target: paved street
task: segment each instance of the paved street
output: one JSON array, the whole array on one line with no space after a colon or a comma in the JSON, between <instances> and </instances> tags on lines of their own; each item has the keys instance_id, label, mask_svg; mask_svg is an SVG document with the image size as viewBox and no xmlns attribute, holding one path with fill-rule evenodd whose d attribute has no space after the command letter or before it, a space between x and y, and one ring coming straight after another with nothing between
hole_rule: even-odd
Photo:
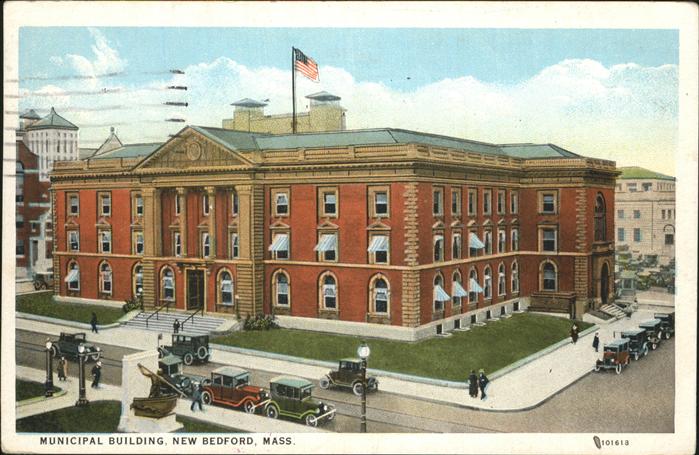
<instances>
[{"instance_id":1,"label":"paved street","mask_svg":"<svg viewBox=\"0 0 699 455\"><path fill-rule=\"evenodd\" d=\"M492 412L467 409L384 392L368 395L368 431L373 432L638 432L672 432L674 423L674 337L639 361L633 362L620 376L611 372L591 373L542 405L529 411L515 412ZM359 399L347 391L335 390L324 391L316 387L313 394L338 406L338 416L325 429L340 432L359 431ZM44 369L45 354L40 346L46 336L23 330L16 330L18 364ZM102 344L105 354L103 379L106 383L120 384L120 358L134 350ZM277 373L252 370L252 383L268 388L268 380ZM203 366L186 367L188 372L205 375L220 364L211 363ZM72 361L68 373L77 375L77 365ZM462 390L453 393L466 393Z\"/></svg>"}]
</instances>

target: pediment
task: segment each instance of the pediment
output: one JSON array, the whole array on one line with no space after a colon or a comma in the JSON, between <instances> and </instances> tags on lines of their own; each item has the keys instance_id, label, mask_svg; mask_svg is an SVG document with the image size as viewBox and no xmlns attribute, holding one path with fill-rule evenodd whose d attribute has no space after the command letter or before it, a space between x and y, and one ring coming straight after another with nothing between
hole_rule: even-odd
<instances>
[{"instance_id":1,"label":"pediment","mask_svg":"<svg viewBox=\"0 0 699 455\"><path fill-rule=\"evenodd\" d=\"M486 219L482 224L484 225L482 226L489 226L493 224L491 220L490 219Z\"/></svg>"},{"instance_id":2,"label":"pediment","mask_svg":"<svg viewBox=\"0 0 699 455\"><path fill-rule=\"evenodd\" d=\"M467 224L468 227L472 227L477 226L477 224L475 220L470 220Z\"/></svg>"},{"instance_id":3,"label":"pediment","mask_svg":"<svg viewBox=\"0 0 699 455\"><path fill-rule=\"evenodd\" d=\"M97 228L98 227L106 227L110 228L111 226L107 218L103 217L99 217L96 223Z\"/></svg>"},{"instance_id":4,"label":"pediment","mask_svg":"<svg viewBox=\"0 0 699 455\"><path fill-rule=\"evenodd\" d=\"M367 230L391 230L391 227L380 220L374 222L367 227Z\"/></svg>"},{"instance_id":5,"label":"pediment","mask_svg":"<svg viewBox=\"0 0 699 455\"><path fill-rule=\"evenodd\" d=\"M72 227L79 227L79 222L78 224L75 217L70 217L65 224L65 227L69 228Z\"/></svg>"},{"instance_id":6,"label":"pediment","mask_svg":"<svg viewBox=\"0 0 699 455\"><path fill-rule=\"evenodd\" d=\"M463 226L459 219L455 219L450 225L451 228L462 228Z\"/></svg>"},{"instance_id":7,"label":"pediment","mask_svg":"<svg viewBox=\"0 0 699 455\"><path fill-rule=\"evenodd\" d=\"M519 222L517 218L515 218L511 220L511 224L519 224Z\"/></svg>"},{"instance_id":8,"label":"pediment","mask_svg":"<svg viewBox=\"0 0 699 455\"><path fill-rule=\"evenodd\" d=\"M444 229L445 227L445 225L441 220L436 222L432 225L432 229L434 230L439 229Z\"/></svg>"},{"instance_id":9,"label":"pediment","mask_svg":"<svg viewBox=\"0 0 699 455\"><path fill-rule=\"evenodd\" d=\"M339 226L333 223L326 219L321 223L317 226L317 229L330 229L335 230L339 229Z\"/></svg>"},{"instance_id":10,"label":"pediment","mask_svg":"<svg viewBox=\"0 0 699 455\"><path fill-rule=\"evenodd\" d=\"M191 128L187 127L169 140L136 167L134 171L145 171L177 169L202 169L222 167L233 167L237 166L250 167L252 163L237 152L229 149L212 139Z\"/></svg>"},{"instance_id":11,"label":"pediment","mask_svg":"<svg viewBox=\"0 0 699 455\"><path fill-rule=\"evenodd\" d=\"M270 229L290 229L290 226L287 224L281 221L278 220L276 221L270 225Z\"/></svg>"},{"instance_id":12,"label":"pediment","mask_svg":"<svg viewBox=\"0 0 699 455\"><path fill-rule=\"evenodd\" d=\"M500 225L504 225L506 224L506 220L502 218L499 220L498 220L497 224Z\"/></svg>"}]
</instances>

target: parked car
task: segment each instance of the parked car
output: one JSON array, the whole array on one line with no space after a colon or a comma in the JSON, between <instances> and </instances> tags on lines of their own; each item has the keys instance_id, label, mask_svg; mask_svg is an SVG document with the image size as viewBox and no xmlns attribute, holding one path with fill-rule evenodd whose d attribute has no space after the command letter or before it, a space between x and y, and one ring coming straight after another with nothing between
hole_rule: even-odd
<instances>
[{"instance_id":1,"label":"parked car","mask_svg":"<svg viewBox=\"0 0 699 455\"><path fill-rule=\"evenodd\" d=\"M269 393L260 387L249 385L250 375L248 371L228 366L224 366L216 369L211 372L211 376L204 387L202 397L204 404L216 404L228 407L243 409L248 413L253 413L267 404L270 400Z\"/></svg>"},{"instance_id":2,"label":"parked car","mask_svg":"<svg viewBox=\"0 0 699 455\"><path fill-rule=\"evenodd\" d=\"M652 350L655 350L659 345L663 335L662 330L662 322L657 319L653 319L639 324L639 328L645 329L647 335L647 339Z\"/></svg>"},{"instance_id":3,"label":"parked car","mask_svg":"<svg viewBox=\"0 0 699 455\"><path fill-rule=\"evenodd\" d=\"M84 332L78 333L73 333L61 332L58 340L52 341L51 353L54 357L65 356L70 358L77 359L79 354L78 347L82 344L85 348L86 358L87 360L98 361L101 356L101 348L98 347L86 341L86 336Z\"/></svg>"},{"instance_id":4,"label":"parked car","mask_svg":"<svg viewBox=\"0 0 699 455\"><path fill-rule=\"evenodd\" d=\"M672 336L674 336L675 328L675 323L674 312L669 313L655 313L654 318L661 321L661 325L665 339L668 339Z\"/></svg>"},{"instance_id":5,"label":"parked car","mask_svg":"<svg viewBox=\"0 0 699 455\"><path fill-rule=\"evenodd\" d=\"M265 414L272 419L284 416L303 421L308 425L314 427L321 423L329 421L334 418L336 411L335 407L312 397L312 390L314 386L309 380L287 376L274 377L270 382L270 390L271 398L265 409Z\"/></svg>"},{"instance_id":6,"label":"parked car","mask_svg":"<svg viewBox=\"0 0 699 455\"><path fill-rule=\"evenodd\" d=\"M629 349L629 339L625 338L616 339L609 343L604 345L603 358L596 361L594 369L597 372L603 369L614 369L618 375L621 373L623 367L627 366L630 362Z\"/></svg>"},{"instance_id":7,"label":"parked car","mask_svg":"<svg viewBox=\"0 0 699 455\"><path fill-rule=\"evenodd\" d=\"M337 370L332 370L319 381L320 389L328 389L331 385L340 387L351 388L355 395L361 396L363 387L362 380L362 371L361 360L353 358L339 360L339 365ZM378 390L378 381L376 377L372 376L366 377L367 385L367 391L374 391Z\"/></svg>"},{"instance_id":8,"label":"parked car","mask_svg":"<svg viewBox=\"0 0 699 455\"><path fill-rule=\"evenodd\" d=\"M210 358L209 335L196 335L184 333L172 334L172 346L159 346L158 349L160 359L170 354L176 355L182 357L184 364L189 366L196 360L202 363L208 362Z\"/></svg>"},{"instance_id":9,"label":"parked car","mask_svg":"<svg viewBox=\"0 0 699 455\"><path fill-rule=\"evenodd\" d=\"M194 387L199 383L204 384L210 380L202 376L190 374L184 374L182 366L183 362L182 358L171 354L159 359L158 365L162 377L178 391L190 397L194 391ZM165 386L163 391L166 392L172 387Z\"/></svg>"},{"instance_id":10,"label":"parked car","mask_svg":"<svg viewBox=\"0 0 699 455\"><path fill-rule=\"evenodd\" d=\"M646 333L644 329L639 328L621 332L621 337L629 340L629 354L636 360L638 360L640 356L646 356L649 351L649 344L647 340Z\"/></svg>"},{"instance_id":11,"label":"parked car","mask_svg":"<svg viewBox=\"0 0 699 455\"><path fill-rule=\"evenodd\" d=\"M32 278L34 290L48 289L52 289L54 284L54 279L53 272L35 272Z\"/></svg>"}]
</instances>

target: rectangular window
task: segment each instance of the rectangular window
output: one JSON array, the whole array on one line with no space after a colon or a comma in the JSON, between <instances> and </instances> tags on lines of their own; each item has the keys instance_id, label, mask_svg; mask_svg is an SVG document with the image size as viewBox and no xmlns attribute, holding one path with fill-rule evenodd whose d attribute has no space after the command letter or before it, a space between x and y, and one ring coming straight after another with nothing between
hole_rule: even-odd
<instances>
[{"instance_id":1,"label":"rectangular window","mask_svg":"<svg viewBox=\"0 0 699 455\"><path fill-rule=\"evenodd\" d=\"M506 234L504 230L498 230L498 253L505 253L506 251Z\"/></svg>"},{"instance_id":2,"label":"rectangular window","mask_svg":"<svg viewBox=\"0 0 699 455\"><path fill-rule=\"evenodd\" d=\"M175 257L181 257L182 255L182 250L181 235L179 232L175 232L173 236L174 248L173 247L174 253Z\"/></svg>"},{"instance_id":3,"label":"rectangular window","mask_svg":"<svg viewBox=\"0 0 699 455\"><path fill-rule=\"evenodd\" d=\"M100 251L102 253L111 253L112 247L111 235L111 231L99 231L99 235Z\"/></svg>"},{"instance_id":4,"label":"rectangular window","mask_svg":"<svg viewBox=\"0 0 699 455\"><path fill-rule=\"evenodd\" d=\"M337 190L321 190L320 195L320 202L322 207L321 216L337 217Z\"/></svg>"},{"instance_id":5,"label":"rectangular window","mask_svg":"<svg viewBox=\"0 0 699 455\"><path fill-rule=\"evenodd\" d=\"M179 194L178 193L175 197L175 215L180 215L181 211L181 200L182 196Z\"/></svg>"},{"instance_id":6,"label":"rectangular window","mask_svg":"<svg viewBox=\"0 0 699 455\"><path fill-rule=\"evenodd\" d=\"M318 261L326 261L333 262L337 260L337 233L320 233L318 243L314 249L318 254Z\"/></svg>"},{"instance_id":7,"label":"rectangular window","mask_svg":"<svg viewBox=\"0 0 699 455\"><path fill-rule=\"evenodd\" d=\"M549 214L553 214L557 212L557 194L554 192L540 192L540 213Z\"/></svg>"},{"instance_id":8,"label":"rectangular window","mask_svg":"<svg viewBox=\"0 0 699 455\"><path fill-rule=\"evenodd\" d=\"M666 210L664 209L662 210L661 211L661 216L663 220L666 219Z\"/></svg>"},{"instance_id":9,"label":"rectangular window","mask_svg":"<svg viewBox=\"0 0 699 455\"><path fill-rule=\"evenodd\" d=\"M628 183L627 186L627 190L630 192L636 192L637 190L637 184L635 183Z\"/></svg>"},{"instance_id":10,"label":"rectangular window","mask_svg":"<svg viewBox=\"0 0 699 455\"><path fill-rule=\"evenodd\" d=\"M468 215L471 216L475 216L477 208L476 207L477 193L475 189L471 189L469 190L468 191Z\"/></svg>"},{"instance_id":11,"label":"rectangular window","mask_svg":"<svg viewBox=\"0 0 699 455\"><path fill-rule=\"evenodd\" d=\"M100 193L99 197L100 203L100 212L102 216L111 216L111 193Z\"/></svg>"},{"instance_id":12,"label":"rectangular window","mask_svg":"<svg viewBox=\"0 0 699 455\"><path fill-rule=\"evenodd\" d=\"M461 215L461 189L452 188L451 193L452 198L451 205L451 210L453 215Z\"/></svg>"},{"instance_id":13,"label":"rectangular window","mask_svg":"<svg viewBox=\"0 0 699 455\"><path fill-rule=\"evenodd\" d=\"M210 194L206 193L202 195L202 212L204 216L208 216L210 212L210 206L209 195Z\"/></svg>"},{"instance_id":14,"label":"rectangular window","mask_svg":"<svg viewBox=\"0 0 699 455\"><path fill-rule=\"evenodd\" d=\"M617 216L619 219L623 219L625 218L625 214L623 209L619 209L621 210L617 210Z\"/></svg>"},{"instance_id":15,"label":"rectangular window","mask_svg":"<svg viewBox=\"0 0 699 455\"><path fill-rule=\"evenodd\" d=\"M205 257L209 257L210 255L210 236L208 232L204 232L201 237L202 251L202 256Z\"/></svg>"},{"instance_id":16,"label":"rectangular window","mask_svg":"<svg viewBox=\"0 0 699 455\"><path fill-rule=\"evenodd\" d=\"M511 234L511 250L514 251L519 251L519 230L517 229L512 229Z\"/></svg>"},{"instance_id":17,"label":"rectangular window","mask_svg":"<svg viewBox=\"0 0 699 455\"><path fill-rule=\"evenodd\" d=\"M452 238L452 259L460 259L462 254L462 237L460 233L453 233Z\"/></svg>"},{"instance_id":18,"label":"rectangular window","mask_svg":"<svg viewBox=\"0 0 699 455\"><path fill-rule=\"evenodd\" d=\"M278 259L280 260L289 259L289 252L290 242L288 233L281 233L273 235L272 243L269 248L269 252L271 250L273 259Z\"/></svg>"},{"instance_id":19,"label":"rectangular window","mask_svg":"<svg viewBox=\"0 0 699 455\"><path fill-rule=\"evenodd\" d=\"M517 214L518 212L518 193L515 191L511 191L510 194L510 213L513 214Z\"/></svg>"},{"instance_id":20,"label":"rectangular window","mask_svg":"<svg viewBox=\"0 0 699 455\"><path fill-rule=\"evenodd\" d=\"M232 216L237 216L239 212L239 200L237 192L233 192L231 198L231 202L232 206L231 210Z\"/></svg>"},{"instance_id":21,"label":"rectangular window","mask_svg":"<svg viewBox=\"0 0 699 455\"><path fill-rule=\"evenodd\" d=\"M625 232L624 228L619 228L618 227L617 232L618 241L623 242L625 241Z\"/></svg>"},{"instance_id":22,"label":"rectangular window","mask_svg":"<svg viewBox=\"0 0 699 455\"><path fill-rule=\"evenodd\" d=\"M505 190L499 190L497 194L497 213L500 214L505 214L506 209L505 206L506 193Z\"/></svg>"},{"instance_id":23,"label":"rectangular window","mask_svg":"<svg viewBox=\"0 0 699 455\"><path fill-rule=\"evenodd\" d=\"M665 234L665 245L674 245L674 234Z\"/></svg>"},{"instance_id":24,"label":"rectangular window","mask_svg":"<svg viewBox=\"0 0 699 455\"><path fill-rule=\"evenodd\" d=\"M492 244L493 246L492 235L492 231L488 230L487 229L484 233L484 248L485 254L492 254L492 249L493 251Z\"/></svg>"},{"instance_id":25,"label":"rectangular window","mask_svg":"<svg viewBox=\"0 0 699 455\"><path fill-rule=\"evenodd\" d=\"M142 255L144 252L144 236L143 232L139 231L138 231L134 233L134 253L137 255Z\"/></svg>"},{"instance_id":26,"label":"rectangular window","mask_svg":"<svg viewBox=\"0 0 699 455\"><path fill-rule=\"evenodd\" d=\"M16 229L21 229L24 227L24 223L23 216L19 214L17 214L16 217Z\"/></svg>"},{"instance_id":27,"label":"rectangular window","mask_svg":"<svg viewBox=\"0 0 699 455\"><path fill-rule=\"evenodd\" d=\"M633 218L635 219L639 219L641 218L641 214L640 210L634 210L633 213Z\"/></svg>"},{"instance_id":28,"label":"rectangular window","mask_svg":"<svg viewBox=\"0 0 699 455\"><path fill-rule=\"evenodd\" d=\"M541 229L541 237L542 241L541 248L542 251L557 251L557 229L547 228Z\"/></svg>"},{"instance_id":29,"label":"rectangular window","mask_svg":"<svg viewBox=\"0 0 699 455\"><path fill-rule=\"evenodd\" d=\"M492 192L491 190L484 190L483 193L483 215L487 215L491 214Z\"/></svg>"},{"instance_id":30,"label":"rectangular window","mask_svg":"<svg viewBox=\"0 0 699 455\"><path fill-rule=\"evenodd\" d=\"M369 251L369 262L373 264L387 264L389 261L389 239L388 235L379 235L374 234L370 235L368 253Z\"/></svg>"},{"instance_id":31,"label":"rectangular window","mask_svg":"<svg viewBox=\"0 0 699 455\"><path fill-rule=\"evenodd\" d=\"M135 206L134 213L135 217L142 217L144 212L143 198L140 194L136 194L134 197L134 208Z\"/></svg>"},{"instance_id":32,"label":"rectangular window","mask_svg":"<svg viewBox=\"0 0 699 455\"><path fill-rule=\"evenodd\" d=\"M234 258L238 258L239 256L239 237L237 233L233 233L232 235L231 233L231 257Z\"/></svg>"},{"instance_id":33,"label":"rectangular window","mask_svg":"<svg viewBox=\"0 0 699 455\"><path fill-rule=\"evenodd\" d=\"M68 196L69 214L71 216L75 216L79 215L79 195L77 194L69 194Z\"/></svg>"},{"instance_id":34,"label":"rectangular window","mask_svg":"<svg viewBox=\"0 0 699 455\"><path fill-rule=\"evenodd\" d=\"M434 235L434 261L437 262L444 260L444 237L441 235Z\"/></svg>"},{"instance_id":35,"label":"rectangular window","mask_svg":"<svg viewBox=\"0 0 699 455\"><path fill-rule=\"evenodd\" d=\"M16 255L19 256L24 256L25 254L25 247L24 240L22 239L18 239L16 243Z\"/></svg>"},{"instance_id":36,"label":"rectangular window","mask_svg":"<svg viewBox=\"0 0 699 455\"><path fill-rule=\"evenodd\" d=\"M642 237L641 234L641 229L639 228L634 228L633 233L634 238L634 242L641 242Z\"/></svg>"},{"instance_id":37,"label":"rectangular window","mask_svg":"<svg viewBox=\"0 0 699 455\"><path fill-rule=\"evenodd\" d=\"M274 214L277 216L287 216L289 213L289 196L287 192L273 192L274 210Z\"/></svg>"},{"instance_id":38,"label":"rectangular window","mask_svg":"<svg viewBox=\"0 0 699 455\"><path fill-rule=\"evenodd\" d=\"M68 231L68 247L69 251L79 251L79 231L73 231L75 230L71 231Z\"/></svg>"},{"instance_id":39,"label":"rectangular window","mask_svg":"<svg viewBox=\"0 0 699 455\"><path fill-rule=\"evenodd\" d=\"M375 215L379 216L388 214L388 194L385 192L375 192L374 195L374 209Z\"/></svg>"},{"instance_id":40,"label":"rectangular window","mask_svg":"<svg viewBox=\"0 0 699 455\"><path fill-rule=\"evenodd\" d=\"M440 188L433 188L433 215L443 215L443 190Z\"/></svg>"},{"instance_id":41,"label":"rectangular window","mask_svg":"<svg viewBox=\"0 0 699 455\"><path fill-rule=\"evenodd\" d=\"M652 187L652 183L646 182L648 183L642 183L642 188L644 192L646 192L651 191Z\"/></svg>"}]
</instances>

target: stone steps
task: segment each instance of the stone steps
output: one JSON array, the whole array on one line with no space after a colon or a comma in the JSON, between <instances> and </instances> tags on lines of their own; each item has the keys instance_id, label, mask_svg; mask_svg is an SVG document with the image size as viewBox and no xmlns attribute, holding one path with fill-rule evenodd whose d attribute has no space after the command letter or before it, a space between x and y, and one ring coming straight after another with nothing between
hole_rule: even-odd
<instances>
[{"instance_id":1,"label":"stone steps","mask_svg":"<svg viewBox=\"0 0 699 455\"><path fill-rule=\"evenodd\" d=\"M611 316L616 317L624 317L625 315L624 311L620 308L618 306L611 304L606 304L608 305L603 305L599 310Z\"/></svg>"},{"instance_id":2,"label":"stone steps","mask_svg":"<svg viewBox=\"0 0 699 455\"><path fill-rule=\"evenodd\" d=\"M188 313L172 312L165 313L161 312L156 316L151 317L146 324L146 320L153 312L143 312L127 322L125 325L131 328L137 328L145 330L167 333L172 333L175 319L178 319L181 323L188 317ZM216 330L226 321L224 319L205 316L195 316L180 327L180 332L197 335L207 335Z\"/></svg>"}]
</instances>

